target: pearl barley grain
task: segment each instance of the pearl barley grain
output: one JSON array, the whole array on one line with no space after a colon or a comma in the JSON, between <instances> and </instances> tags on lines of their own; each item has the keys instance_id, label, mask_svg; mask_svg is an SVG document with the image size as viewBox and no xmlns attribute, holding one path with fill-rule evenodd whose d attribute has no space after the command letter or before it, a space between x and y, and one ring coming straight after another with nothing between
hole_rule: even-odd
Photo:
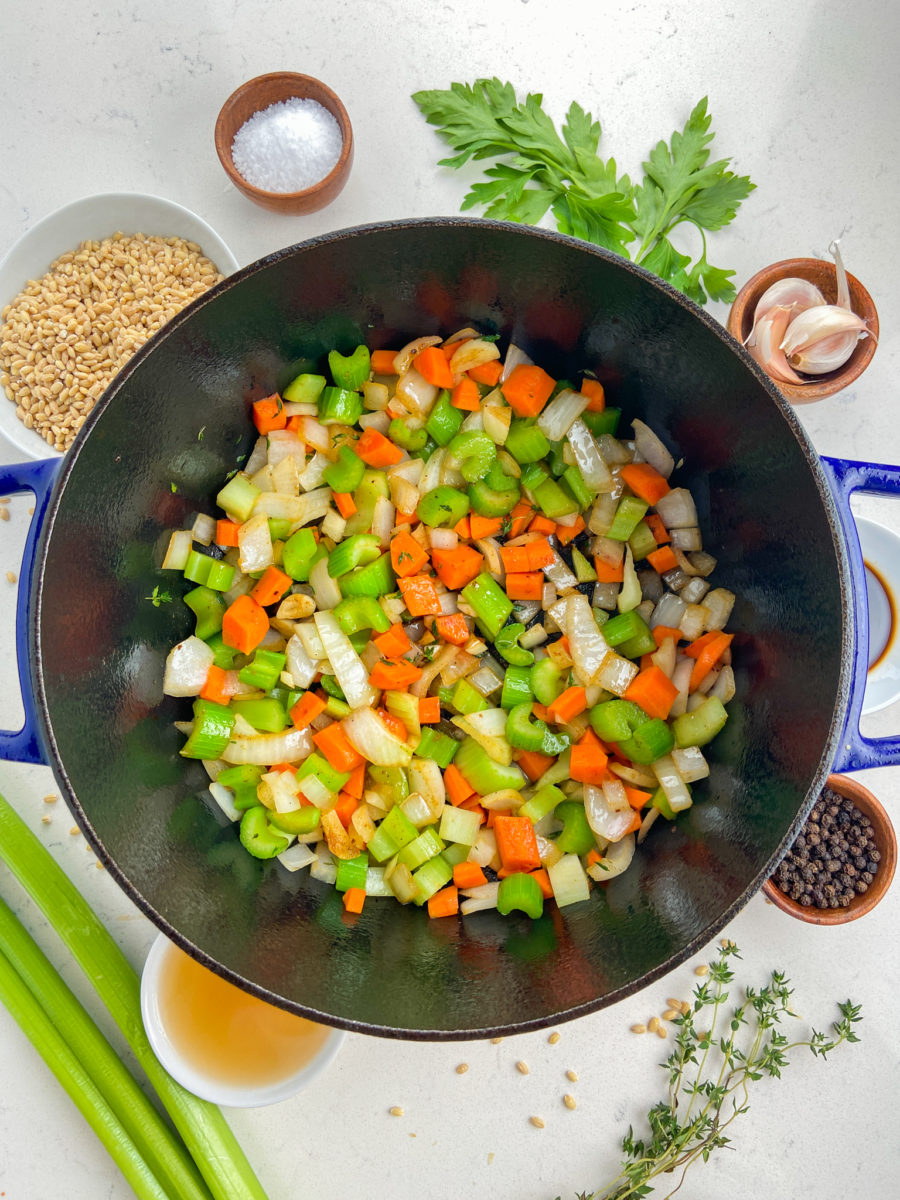
<instances>
[{"instance_id":1,"label":"pearl barley grain","mask_svg":"<svg viewBox=\"0 0 900 1200\"><path fill-rule=\"evenodd\" d=\"M287 194L303 191L325 178L337 164L342 150L342 137L339 123L328 110L314 100L293 97L271 105L250 117L235 134L232 146L232 159L239 174L251 185L267 192Z\"/></svg>"}]
</instances>

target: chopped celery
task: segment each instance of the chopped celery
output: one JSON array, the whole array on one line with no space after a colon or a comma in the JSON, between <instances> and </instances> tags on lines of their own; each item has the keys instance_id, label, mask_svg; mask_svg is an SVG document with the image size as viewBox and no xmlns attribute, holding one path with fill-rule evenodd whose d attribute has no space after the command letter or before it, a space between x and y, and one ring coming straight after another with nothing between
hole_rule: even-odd
<instances>
[{"instance_id":1,"label":"chopped celery","mask_svg":"<svg viewBox=\"0 0 900 1200\"><path fill-rule=\"evenodd\" d=\"M230 705L231 712L240 715L257 730L263 732L280 732L288 725L288 717L284 707L280 702L272 697L255 698L247 699L235 698ZM203 755L207 758L217 757L217 755Z\"/></svg>"},{"instance_id":2,"label":"chopped celery","mask_svg":"<svg viewBox=\"0 0 900 1200\"><path fill-rule=\"evenodd\" d=\"M390 496L386 473L380 470L370 469L363 472L362 481L352 494L357 511L348 520L343 534L348 537L358 533L370 532L377 500Z\"/></svg>"},{"instance_id":3,"label":"chopped celery","mask_svg":"<svg viewBox=\"0 0 900 1200\"><path fill-rule=\"evenodd\" d=\"M423 449L428 441L428 434L424 428L410 430L405 421L395 418L390 421L388 432L388 437L396 445L412 453Z\"/></svg>"},{"instance_id":4,"label":"chopped celery","mask_svg":"<svg viewBox=\"0 0 900 1200\"><path fill-rule=\"evenodd\" d=\"M505 447L517 462L523 465L540 462L550 450L550 442L536 424L534 419L513 418L505 443Z\"/></svg>"},{"instance_id":5,"label":"chopped celery","mask_svg":"<svg viewBox=\"0 0 900 1200\"><path fill-rule=\"evenodd\" d=\"M413 899L417 905L423 904L452 879L453 873L453 867L442 855L438 855L413 872L413 877L416 887L416 893Z\"/></svg>"},{"instance_id":6,"label":"chopped celery","mask_svg":"<svg viewBox=\"0 0 900 1200\"><path fill-rule=\"evenodd\" d=\"M524 786L525 778L521 770L513 764L506 766L495 761L474 739L467 737L458 748L454 764L472 788L480 795L487 795L491 792L507 789L519 790Z\"/></svg>"},{"instance_id":7,"label":"chopped celery","mask_svg":"<svg viewBox=\"0 0 900 1200\"><path fill-rule=\"evenodd\" d=\"M242 668L239 672L239 679L248 686L257 688L263 691L267 691L275 685L285 667L286 657L283 653L260 648L256 650L253 660Z\"/></svg>"},{"instance_id":8,"label":"chopped celery","mask_svg":"<svg viewBox=\"0 0 900 1200\"><path fill-rule=\"evenodd\" d=\"M193 703L193 729L180 753L185 757L209 760L216 760L229 742L235 718L234 709L198 697Z\"/></svg>"},{"instance_id":9,"label":"chopped celery","mask_svg":"<svg viewBox=\"0 0 900 1200\"><path fill-rule=\"evenodd\" d=\"M365 888L367 871L369 864L369 856L364 852L351 859L337 859L336 864L336 873L335 888L343 893L351 888Z\"/></svg>"},{"instance_id":10,"label":"chopped celery","mask_svg":"<svg viewBox=\"0 0 900 1200\"><path fill-rule=\"evenodd\" d=\"M514 606L503 590L489 574L482 572L471 582L464 587L460 594L462 600L471 607L479 624L491 638L496 638L512 611Z\"/></svg>"},{"instance_id":11,"label":"chopped celery","mask_svg":"<svg viewBox=\"0 0 900 1200\"><path fill-rule=\"evenodd\" d=\"M514 910L520 910L534 920L543 914L543 894L537 881L532 875L524 873L513 873L500 881L497 898L497 910L502 915L507 915Z\"/></svg>"},{"instance_id":12,"label":"chopped celery","mask_svg":"<svg viewBox=\"0 0 900 1200\"><path fill-rule=\"evenodd\" d=\"M459 744L446 734L426 726L422 730L421 739L416 748L417 757L433 760L443 769L450 765L456 755Z\"/></svg>"},{"instance_id":13,"label":"chopped celery","mask_svg":"<svg viewBox=\"0 0 900 1200\"><path fill-rule=\"evenodd\" d=\"M372 629L377 633L386 632L390 627L391 623L377 600L371 596L358 596L340 601L333 611L335 618L343 632L350 636L362 630Z\"/></svg>"},{"instance_id":14,"label":"chopped celery","mask_svg":"<svg viewBox=\"0 0 900 1200\"><path fill-rule=\"evenodd\" d=\"M557 520L561 517L578 513L579 505L572 495L568 493L553 479L547 479L531 489L533 498L545 515L552 520Z\"/></svg>"},{"instance_id":15,"label":"chopped celery","mask_svg":"<svg viewBox=\"0 0 900 1200\"><path fill-rule=\"evenodd\" d=\"M268 817L270 824L278 830L289 834L302 835L313 832L318 826L321 818L321 812L316 806L309 804L297 809L284 813L270 811Z\"/></svg>"},{"instance_id":16,"label":"chopped celery","mask_svg":"<svg viewBox=\"0 0 900 1200\"><path fill-rule=\"evenodd\" d=\"M556 666L551 658L547 657L536 662L530 669L530 687L537 701L545 706L552 704L562 693L566 685L566 674Z\"/></svg>"},{"instance_id":17,"label":"chopped celery","mask_svg":"<svg viewBox=\"0 0 900 1200\"><path fill-rule=\"evenodd\" d=\"M469 510L469 498L465 493L449 486L442 485L428 491L420 498L417 513L421 521L426 525L433 528L453 528Z\"/></svg>"},{"instance_id":18,"label":"chopped celery","mask_svg":"<svg viewBox=\"0 0 900 1200\"><path fill-rule=\"evenodd\" d=\"M449 452L461 462L461 473L469 484L484 479L496 457L496 445L486 433L475 431L466 431L456 435L449 444Z\"/></svg>"},{"instance_id":19,"label":"chopped celery","mask_svg":"<svg viewBox=\"0 0 900 1200\"><path fill-rule=\"evenodd\" d=\"M637 525L628 540L635 561L640 561L657 548L657 542L649 526L643 518Z\"/></svg>"},{"instance_id":20,"label":"chopped celery","mask_svg":"<svg viewBox=\"0 0 900 1200\"><path fill-rule=\"evenodd\" d=\"M506 739L513 748L531 751L541 751L545 738L549 731L545 722L541 720L531 721L533 703L529 702L515 705L509 712L506 723Z\"/></svg>"},{"instance_id":21,"label":"chopped celery","mask_svg":"<svg viewBox=\"0 0 900 1200\"><path fill-rule=\"evenodd\" d=\"M461 843L469 847L473 845L478 834L482 818L480 813L462 808L455 807L451 804L445 804L442 812L439 830L440 837L446 842Z\"/></svg>"},{"instance_id":22,"label":"chopped celery","mask_svg":"<svg viewBox=\"0 0 900 1200\"><path fill-rule=\"evenodd\" d=\"M581 509L586 509L594 501L594 494L587 486L579 468L573 465L568 467L563 474L563 478L571 493Z\"/></svg>"},{"instance_id":23,"label":"chopped celery","mask_svg":"<svg viewBox=\"0 0 900 1200\"><path fill-rule=\"evenodd\" d=\"M566 798L561 789L552 784L546 784L533 794L530 800L520 807L517 813L518 816L526 817L536 823L555 809L557 805L563 802Z\"/></svg>"},{"instance_id":24,"label":"chopped celery","mask_svg":"<svg viewBox=\"0 0 900 1200\"><path fill-rule=\"evenodd\" d=\"M394 590L396 579L391 565L389 552L386 552L365 566L360 566L341 576L339 584L343 597L360 596L371 596L376 597L385 595Z\"/></svg>"},{"instance_id":25,"label":"chopped celery","mask_svg":"<svg viewBox=\"0 0 900 1200\"><path fill-rule=\"evenodd\" d=\"M555 901L560 908L589 899L589 887L588 878L578 855L566 853L562 858L547 868Z\"/></svg>"},{"instance_id":26,"label":"chopped celery","mask_svg":"<svg viewBox=\"0 0 900 1200\"><path fill-rule=\"evenodd\" d=\"M317 753L313 751L298 768L296 773L297 779L301 781L312 774L332 793L336 793L341 790L350 778L349 773L339 772Z\"/></svg>"},{"instance_id":27,"label":"chopped celery","mask_svg":"<svg viewBox=\"0 0 900 1200\"><path fill-rule=\"evenodd\" d=\"M285 543L282 550L282 565L285 572L293 579L297 581L308 581L310 572L319 548L318 544L311 529L303 528L296 531Z\"/></svg>"},{"instance_id":28,"label":"chopped celery","mask_svg":"<svg viewBox=\"0 0 900 1200\"><path fill-rule=\"evenodd\" d=\"M351 493L361 484L365 469L365 463L359 458L351 447L342 444L338 451L338 461L326 468L323 474L324 481L336 492L343 493Z\"/></svg>"},{"instance_id":29,"label":"chopped celery","mask_svg":"<svg viewBox=\"0 0 900 1200\"><path fill-rule=\"evenodd\" d=\"M525 626L520 623L505 625L498 634L494 643L494 648L510 665L519 666L530 666L534 661L534 655L530 650L526 650L519 645L519 639L525 631Z\"/></svg>"},{"instance_id":30,"label":"chopped celery","mask_svg":"<svg viewBox=\"0 0 900 1200\"><path fill-rule=\"evenodd\" d=\"M694 711L680 715L671 722L677 748L706 745L718 734L727 722L728 715L722 703L716 697L708 696Z\"/></svg>"},{"instance_id":31,"label":"chopped celery","mask_svg":"<svg viewBox=\"0 0 900 1200\"><path fill-rule=\"evenodd\" d=\"M321 424L333 424L354 425L363 413L363 398L359 392L335 386L325 386L318 400L318 418Z\"/></svg>"},{"instance_id":32,"label":"chopped celery","mask_svg":"<svg viewBox=\"0 0 900 1200\"><path fill-rule=\"evenodd\" d=\"M328 365L336 386L343 389L360 390L369 377L370 371L370 353L368 347L364 344L359 344L350 355L345 356L336 350L330 351L328 355Z\"/></svg>"},{"instance_id":33,"label":"chopped celery","mask_svg":"<svg viewBox=\"0 0 900 1200\"><path fill-rule=\"evenodd\" d=\"M624 496L619 502L611 525L605 536L613 540L628 541L639 523L643 518L649 507L647 502L633 496Z\"/></svg>"},{"instance_id":34,"label":"chopped celery","mask_svg":"<svg viewBox=\"0 0 900 1200\"><path fill-rule=\"evenodd\" d=\"M473 712L482 711L491 707L481 694L471 684L466 678L458 679L450 690L448 701L462 716Z\"/></svg>"},{"instance_id":35,"label":"chopped celery","mask_svg":"<svg viewBox=\"0 0 900 1200\"><path fill-rule=\"evenodd\" d=\"M575 800L566 800L556 806L554 816L563 822L563 829L555 839L557 848L565 854L584 855L596 846L596 841L587 819L584 804Z\"/></svg>"},{"instance_id":36,"label":"chopped celery","mask_svg":"<svg viewBox=\"0 0 900 1200\"><path fill-rule=\"evenodd\" d=\"M225 602L217 592L201 585L191 590L183 596L184 603L195 613L196 619L195 636L207 641L222 629L224 612L226 608Z\"/></svg>"},{"instance_id":37,"label":"chopped celery","mask_svg":"<svg viewBox=\"0 0 900 1200\"><path fill-rule=\"evenodd\" d=\"M429 825L415 839L407 844L398 854L398 862L414 871L418 867L440 854L445 844L433 827Z\"/></svg>"},{"instance_id":38,"label":"chopped celery","mask_svg":"<svg viewBox=\"0 0 900 1200\"><path fill-rule=\"evenodd\" d=\"M322 375L303 373L294 378L282 391L283 400L293 403L303 403L312 404L317 402L326 384L326 378Z\"/></svg>"},{"instance_id":39,"label":"chopped celery","mask_svg":"<svg viewBox=\"0 0 900 1200\"><path fill-rule=\"evenodd\" d=\"M442 389L425 425L425 432L441 447L449 445L457 434L464 419L464 413L452 405L449 391Z\"/></svg>"},{"instance_id":40,"label":"chopped celery","mask_svg":"<svg viewBox=\"0 0 900 1200\"><path fill-rule=\"evenodd\" d=\"M593 582L597 581L597 574L595 569L585 557L574 545L571 552L572 558L572 567L578 583Z\"/></svg>"},{"instance_id":41,"label":"chopped celery","mask_svg":"<svg viewBox=\"0 0 900 1200\"><path fill-rule=\"evenodd\" d=\"M245 474L238 473L220 490L216 497L216 502L228 515L232 519L240 524L248 520L260 491Z\"/></svg>"},{"instance_id":42,"label":"chopped celery","mask_svg":"<svg viewBox=\"0 0 900 1200\"><path fill-rule=\"evenodd\" d=\"M581 418L588 427L595 438L607 434L615 436L621 414L621 409L608 407L601 412L592 412L587 410L581 414Z\"/></svg>"},{"instance_id":43,"label":"chopped celery","mask_svg":"<svg viewBox=\"0 0 900 1200\"><path fill-rule=\"evenodd\" d=\"M647 765L670 753L675 744L674 734L666 722L658 718L654 718L639 725L630 738L619 743L622 753L636 763Z\"/></svg>"},{"instance_id":44,"label":"chopped celery","mask_svg":"<svg viewBox=\"0 0 900 1200\"><path fill-rule=\"evenodd\" d=\"M532 703L534 696L532 689L533 669L525 666L511 666L506 669L500 700L500 708L511 710L520 705Z\"/></svg>"},{"instance_id":45,"label":"chopped celery","mask_svg":"<svg viewBox=\"0 0 900 1200\"><path fill-rule=\"evenodd\" d=\"M618 743L629 738L636 728L647 721L647 714L634 702L618 699L611 699L594 706L588 714L593 729L602 740Z\"/></svg>"},{"instance_id":46,"label":"chopped celery","mask_svg":"<svg viewBox=\"0 0 900 1200\"><path fill-rule=\"evenodd\" d=\"M378 825L373 836L368 843L368 851L377 862L383 862L397 853L414 841L418 835L416 827L406 816L399 806L394 806Z\"/></svg>"},{"instance_id":47,"label":"chopped celery","mask_svg":"<svg viewBox=\"0 0 900 1200\"><path fill-rule=\"evenodd\" d=\"M290 839L269 824L266 809L260 804L247 810L243 815L240 825L240 840L245 849L256 858L265 859L273 858L287 848Z\"/></svg>"},{"instance_id":48,"label":"chopped celery","mask_svg":"<svg viewBox=\"0 0 900 1200\"><path fill-rule=\"evenodd\" d=\"M371 534L359 534L344 538L328 555L328 574L333 578L338 578L347 574L355 568L364 566L377 560L381 555L379 538Z\"/></svg>"}]
</instances>

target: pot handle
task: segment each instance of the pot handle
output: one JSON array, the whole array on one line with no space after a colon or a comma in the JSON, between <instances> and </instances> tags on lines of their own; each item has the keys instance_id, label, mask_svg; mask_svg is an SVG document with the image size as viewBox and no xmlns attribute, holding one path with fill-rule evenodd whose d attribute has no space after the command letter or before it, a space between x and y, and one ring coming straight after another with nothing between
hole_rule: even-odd
<instances>
[{"instance_id":1,"label":"pot handle","mask_svg":"<svg viewBox=\"0 0 900 1200\"><path fill-rule=\"evenodd\" d=\"M28 634L32 616L33 601L30 587L32 576L37 542L61 459L50 459L0 467L0 494L7 495L31 490L35 498L34 515L25 542L19 579L16 619L16 653L22 701L25 715L23 727L17 732L0 729L0 760L46 765L47 761L39 735L35 703L29 675L29 657Z\"/></svg>"},{"instance_id":2,"label":"pot handle","mask_svg":"<svg viewBox=\"0 0 900 1200\"><path fill-rule=\"evenodd\" d=\"M900 495L900 467L820 456L820 460L833 495L847 548L853 597L854 659L849 701L844 730L832 770L836 773L900 764L900 737L871 739L862 735L859 728L868 671L868 641L869 627L866 574L858 533L850 506L852 492L859 490L882 495Z\"/></svg>"}]
</instances>

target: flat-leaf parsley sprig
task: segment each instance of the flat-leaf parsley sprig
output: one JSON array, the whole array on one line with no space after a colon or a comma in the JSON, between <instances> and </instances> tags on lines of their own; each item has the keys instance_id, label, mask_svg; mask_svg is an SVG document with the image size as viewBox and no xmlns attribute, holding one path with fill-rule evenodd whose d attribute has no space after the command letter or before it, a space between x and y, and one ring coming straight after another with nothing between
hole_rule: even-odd
<instances>
[{"instance_id":1,"label":"flat-leaf parsley sprig","mask_svg":"<svg viewBox=\"0 0 900 1200\"><path fill-rule=\"evenodd\" d=\"M735 1118L748 1110L749 1086L766 1076L780 1078L791 1051L804 1047L822 1059L842 1044L860 1041L853 1027L861 1020L861 1007L848 1000L838 1004L840 1019L833 1023L830 1034L811 1030L808 1038L792 1041L778 1028L784 1018L797 1019L789 1004L792 990L784 974L773 970L768 983L759 989L744 988L742 1001L728 1013L726 1007L734 975L728 960L739 955L737 947L729 941L710 965L708 979L696 987L690 1011L676 1018L675 1049L663 1065L668 1073L668 1094L648 1111L649 1135L638 1139L631 1127L622 1142L625 1159L620 1174L600 1191L580 1195L578 1200L623 1200L650 1195L655 1189L649 1185L659 1174L677 1172L677 1183L665 1194L671 1198L680 1188L688 1168L699 1159L707 1162L712 1151L731 1144L725 1132Z\"/></svg>"},{"instance_id":2,"label":"flat-leaf parsley sprig","mask_svg":"<svg viewBox=\"0 0 900 1200\"><path fill-rule=\"evenodd\" d=\"M571 104L560 133L542 107L542 94L528 94L520 104L512 84L482 77L471 84L453 83L449 89L419 91L412 97L430 124L434 125L456 153L439 163L457 169L471 160L496 160L484 172L488 182L474 183L461 204L463 210L483 205L486 216L536 225L551 211L561 232L581 238L640 263L703 305L708 298L730 302L736 294L731 271L713 266L707 259L706 234L727 226L755 184L729 170L730 158L709 162L713 134L705 97L695 106L683 130L656 144L643 166L644 180L636 184L617 170L615 159L599 157L601 125L575 101ZM673 230L684 222L696 227L703 247L696 261L676 248L669 237Z\"/></svg>"}]
</instances>

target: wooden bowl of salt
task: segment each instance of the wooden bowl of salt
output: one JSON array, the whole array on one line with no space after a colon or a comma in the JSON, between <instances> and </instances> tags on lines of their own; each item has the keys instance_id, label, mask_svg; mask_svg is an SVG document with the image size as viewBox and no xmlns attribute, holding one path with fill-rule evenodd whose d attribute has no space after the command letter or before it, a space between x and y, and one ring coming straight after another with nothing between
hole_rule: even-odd
<instances>
[{"instance_id":1,"label":"wooden bowl of salt","mask_svg":"<svg viewBox=\"0 0 900 1200\"><path fill-rule=\"evenodd\" d=\"M353 136L349 116L337 93L311 76L289 72L276 72L252 78L231 94L221 109L215 127L215 144L219 159L234 186L251 201L271 211L284 214L305 214L320 210L336 198L348 179L353 157Z\"/></svg>"}]
</instances>

